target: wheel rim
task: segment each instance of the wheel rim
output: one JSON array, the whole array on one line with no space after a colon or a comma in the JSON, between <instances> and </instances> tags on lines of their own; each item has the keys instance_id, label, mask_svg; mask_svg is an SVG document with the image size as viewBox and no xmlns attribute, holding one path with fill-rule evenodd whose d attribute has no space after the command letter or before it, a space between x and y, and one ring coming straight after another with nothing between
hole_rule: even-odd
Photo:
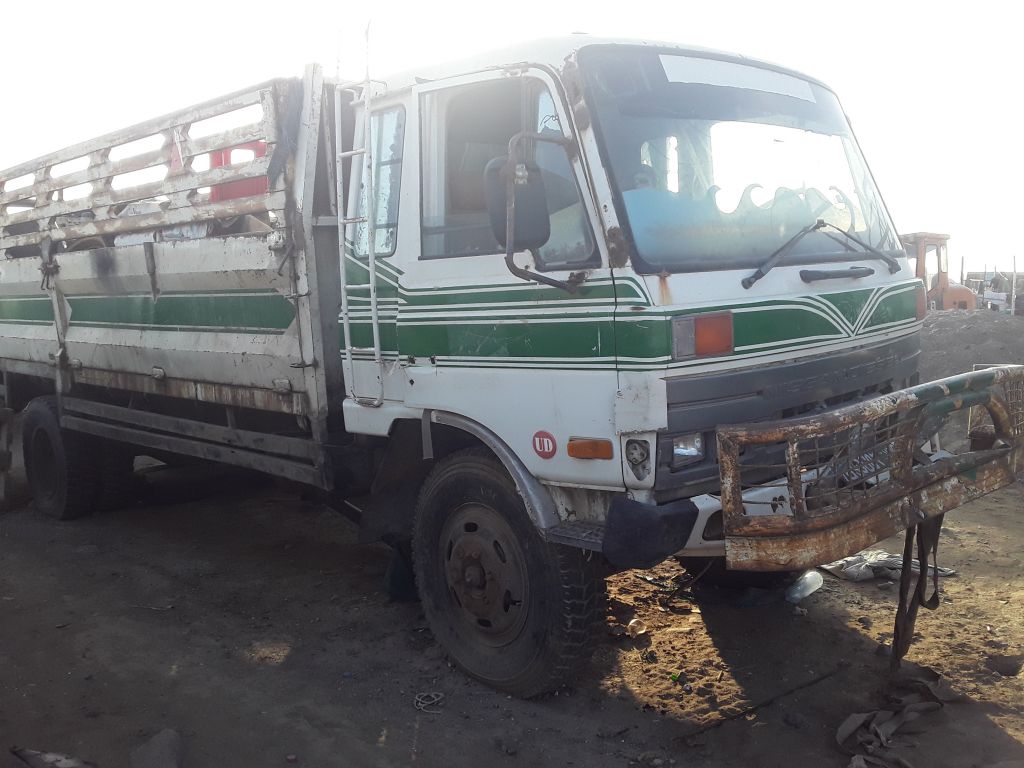
<instances>
[{"instance_id":1,"label":"wheel rim","mask_svg":"<svg viewBox=\"0 0 1024 768\"><path fill-rule=\"evenodd\" d=\"M484 504L464 504L447 519L439 539L439 553L452 605L452 611L459 624L481 642L493 647L505 646L519 636L526 621L529 602L529 577L521 547L510 526L497 511Z\"/></svg>"},{"instance_id":2,"label":"wheel rim","mask_svg":"<svg viewBox=\"0 0 1024 768\"><path fill-rule=\"evenodd\" d=\"M50 497L56 492L58 477L53 444L45 429L35 429L30 444L30 452L28 472L33 495L37 497Z\"/></svg>"}]
</instances>

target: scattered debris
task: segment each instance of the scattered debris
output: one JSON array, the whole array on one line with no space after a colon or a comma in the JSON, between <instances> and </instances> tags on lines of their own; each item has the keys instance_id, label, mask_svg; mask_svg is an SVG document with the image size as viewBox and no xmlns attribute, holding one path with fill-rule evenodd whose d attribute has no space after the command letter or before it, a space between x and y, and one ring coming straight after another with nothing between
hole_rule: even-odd
<instances>
[{"instance_id":1,"label":"scattered debris","mask_svg":"<svg viewBox=\"0 0 1024 768\"><path fill-rule=\"evenodd\" d=\"M984 662L986 667L1004 677L1015 677L1019 675L1024 664L1024 655L1008 655L994 654L987 657Z\"/></svg>"},{"instance_id":2,"label":"scattered debris","mask_svg":"<svg viewBox=\"0 0 1024 768\"><path fill-rule=\"evenodd\" d=\"M635 573L636 578L659 588L660 590L670 592L674 591L678 585L671 580L651 576L644 573Z\"/></svg>"},{"instance_id":3,"label":"scattered debris","mask_svg":"<svg viewBox=\"0 0 1024 768\"><path fill-rule=\"evenodd\" d=\"M891 582L899 579L902 571L903 556L877 549L868 549L837 561L819 566L824 570L842 579L856 582L877 579L885 579ZM928 571L942 577L956 576L955 569L930 565ZM919 573L920 568L916 559L911 566L913 573Z\"/></svg>"},{"instance_id":4,"label":"scattered debris","mask_svg":"<svg viewBox=\"0 0 1024 768\"><path fill-rule=\"evenodd\" d=\"M414 700L414 705L416 709L422 712L434 714L440 713L440 709L431 709L431 707L440 707L445 695L440 692L422 692L415 695Z\"/></svg>"},{"instance_id":5,"label":"scattered debris","mask_svg":"<svg viewBox=\"0 0 1024 768\"><path fill-rule=\"evenodd\" d=\"M942 708L945 703L958 700L960 696L952 691L942 676L927 667L920 667L912 673L898 673L891 678L887 695L890 705L874 711L850 714L836 730L837 745L852 758L846 768L909 768L910 764L896 750L905 745L899 738L899 732L903 727L925 715Z\"/></svg>"},{"instance_id":6,"label":"scattered debris","mask_svg":"<svg viewBox=\"0 0 1024 768\"><path fill-rule=\"evenodd\" d=\"M149 740L132 751L130 759L131 768L178 768L181 764L181 737L174 729L163 729Z\"/></svg>"},{"instance_id":7,"label":"scattered debris","mask_svg":"<svg viewBox=\"0 0 1024 768\"><path fill-rule=\"evenodd\" d=\"M823 578L820 573L814 570L809 570L804 573L786 590L785 599L792 604L796 604L811 594L820 589L823 584Z\"/></svg>"},{"instance_id":8,"label":"scattered debris","mask_svg":"<svg viewBox=\"0 0 1024 768\"><path fill-rule=\"evenodd\" d=\"M626 630L631 638L635 638L648 632L646 624L641 619L633 618L627 625Z\"/></svg>"},{"instance_id":9,"label":"scattered debris","mask_svg":"<svg viewBox=\"0 0 1024 768\"><path fill-rule=\"evenodd\" d=\"M31 768L98 768L95 763L78 759L67 755L50 752L44 752L16 747L12 747L9 752Z\"/></svg>"}]
</instances>

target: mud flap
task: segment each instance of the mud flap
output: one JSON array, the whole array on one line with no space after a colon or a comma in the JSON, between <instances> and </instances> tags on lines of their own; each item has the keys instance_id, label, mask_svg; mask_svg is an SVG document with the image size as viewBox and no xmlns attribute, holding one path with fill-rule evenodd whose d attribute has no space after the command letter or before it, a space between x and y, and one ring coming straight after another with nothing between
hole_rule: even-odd
<instances>
[{"instance_id":1,"label":"mud flap","mask_svg":"<svg viewBox=\"0 0 1024 768\"><path fill-rule=\"evenodd\" d=\"M607 560L616 567L622 569L653 567L684 547L697 521L698 509L692 501L685 499L662 505L648 505L618 496L612 502L607 518L603 542L603 552Z\"/></svg>"}]
</instances>

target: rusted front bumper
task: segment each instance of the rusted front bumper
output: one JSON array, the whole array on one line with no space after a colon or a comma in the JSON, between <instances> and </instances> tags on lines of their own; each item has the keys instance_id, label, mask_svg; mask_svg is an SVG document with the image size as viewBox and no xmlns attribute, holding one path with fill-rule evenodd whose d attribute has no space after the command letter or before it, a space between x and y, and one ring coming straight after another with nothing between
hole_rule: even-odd
<instances>
[{"instance_id":1,"label":"rusted front bumper","mask_svg":"<svg viewBox=\"0 0 1024 768\"><path fill-rule=\"evenodd\" d=\"M809 567L842 558L923 520L943 513L1011 483L1024 474L1024 365L994 367L931 382L834 410L791 419L719 427L718 438L727 565L735 570L788 570ZM955 455L939 452L928 456L921 447L954 413L972 408L972 450ZM770 489L771 504L744 505L743 492L755 485L744 481L744 475L761 477L774 473L778 481L757 484L760 490ZM765 446L774 457L756 465L743 459L746 447Z\"/></svg>"}]
</instances>

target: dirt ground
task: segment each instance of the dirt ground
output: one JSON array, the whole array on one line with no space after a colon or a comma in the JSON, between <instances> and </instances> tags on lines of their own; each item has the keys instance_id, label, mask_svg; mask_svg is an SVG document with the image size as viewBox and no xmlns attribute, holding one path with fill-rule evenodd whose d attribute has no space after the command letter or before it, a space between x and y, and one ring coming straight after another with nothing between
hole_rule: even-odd
<instances>
[{"instance_id":1,"label":"dirt ground","mask_svg":"<svg viewBox=\"0 0 1024 768\"><path fill-rule=\"evenodd\" d=\"M891 636L897 590L886 582L848 583L826 574L824 587L793 609L779 588L735 590L701 587L667 602L665 588L682 571L675 563L610 579L607 630L576 686L539 701L524 702L493 692L451 668L429 634L417 603L389 603L384 588L388 549L359 544L348 521L271 482L224 470L158 468L145 473L152 503L61 524L22 507L0 515L0 749L13 745L68 753L108 768L127 765L130 751L164 727L181 733L186 767L470 765L637 766L846 766L849 760L835 747L834 730L848 714L879 707L889 661L876 652ZM1024 653L1024 488L1019 483L947 516L938 562L958 572L944 581L940 610L922 613L908 660L940 670L965 698L923 719L902 754L915 767L1024 767L1024 675L1004 676L990 668L993 657ZM1008 319L1003 350L985 342L970 362L1024 361L1024 318ZM964 360L937 360L957 349L946 331L925 334L926 374L938 375ZM623 631L632 618L643 620L649 631L634 640ZM420 712L416 695L443 693L440 703ZM3 751L0 767L22 765ZM898 553L901 539L880 545ZM940 322L968 321L948 312Z\"/></svg>"}]
</instances>

